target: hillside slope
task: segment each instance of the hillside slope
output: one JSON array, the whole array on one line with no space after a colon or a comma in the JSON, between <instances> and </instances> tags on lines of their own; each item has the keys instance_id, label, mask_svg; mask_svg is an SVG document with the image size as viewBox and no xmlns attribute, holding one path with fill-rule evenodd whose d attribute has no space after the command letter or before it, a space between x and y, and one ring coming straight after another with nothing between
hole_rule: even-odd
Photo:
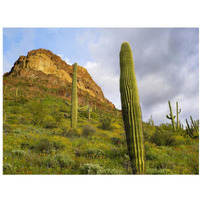
<instances>
[{"instance_id":1,"label":"hillside slope","mask_svg":"<svg viewBox=\"0 0 200 200\"><path fill-rule=\"evenodd\" d=\"M86 105L88 99L92 107L91 118L89 121L86 110L78 113L78 126L76 131L70 129L70 107L67 102L71 99L71 85L70 81L61 78L57 75L34 69L34 66L24 65L25 62L33 62L28 59L35 53L31 53L27 58L20 58L15 64L11 72L7 74L3 77L3 151L3 173L6 174L132 174L131 166L128 154L125 135L121 113L117 110L101 95L100 89L91 89L92 92L99 90L99 96L94 96L79 87L78 94L79 100L79 104ZM184 130L173 132L170 124L163 124L160 126L154 126L148 123L143 123L143 127L145 139L146 163L146 174L199 174L199 142L198 138L193 139L188 136ZM67 67L65 63L64 71L71 77L71 66ZM84 75L81 80L81 74L79 74L79 83L84 83ZM55 61L57 57L52 59L54 64L62 61ZM83 69L83 70L87 76L87 72ZM39 63L37 69L41 67L40 66ZM60 69L63 67L59 64Z\"/></svg>"}]
</instances>

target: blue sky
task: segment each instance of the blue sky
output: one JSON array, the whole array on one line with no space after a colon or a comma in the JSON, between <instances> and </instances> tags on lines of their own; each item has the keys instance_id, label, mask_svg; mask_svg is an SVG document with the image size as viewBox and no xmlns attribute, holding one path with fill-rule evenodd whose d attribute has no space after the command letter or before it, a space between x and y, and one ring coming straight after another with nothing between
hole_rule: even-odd
<instances>
[{"instance_id":1,"label":"blue sky","mask_svg":"<svg viewBox=\"0 0 200 200\"><path fill-rule=\"evenodd\" d=\"M19 29L11 28L7 28L3 30L3 46L4 58L5 62L4 63L4 72L9 71L13 64L18 58L21 55L26 55L28 51L35 49L42 48L50 50L55 54L62 55L64 59L69 58L71 63L77 62L81 65L85 64L87 60L91 60L91 57L89 53L86 48L83 48L81 42L78 41L80 35L87 33L88 30L85 29L71 28L66 29L62 28L61 29L55 28L56 29L50 28L23 28Z\"/></svg>"},{"instance_id":2,"label":"blue sky","mask_svg":"<svg viewBox=\"0 0 200 200\"><path fill-rule=\"evenodd\" d=\"M148 121L151 114L156 124L171 122L165 118L169 111L167 100L171 100L172 106L175 113L175 102L178 101L182 111L180 115L181 122L185 124L185 119L192 115L195 119L199 118L199 30L196 28L110 28L43 28L19 28L15 29L11 28L7 28L3 30L3 46L4 72L9 71L20 55L27 55L27 52L34 49L43 48L47 49L58 55L69 64L76 62L80 65L86 68L96 82L102 89L106 97L118 107L120 107L119 78L119 52L122 41L128 41L132 48L139 91L140 99L144 121Z\"/></svg>"}]
</instances>

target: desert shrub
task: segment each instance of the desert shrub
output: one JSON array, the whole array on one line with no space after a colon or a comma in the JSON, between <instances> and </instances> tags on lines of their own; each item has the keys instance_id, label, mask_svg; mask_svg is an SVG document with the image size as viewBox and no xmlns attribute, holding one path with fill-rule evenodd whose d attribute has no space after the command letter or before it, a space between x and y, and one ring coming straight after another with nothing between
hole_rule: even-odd
<instances>
[{"instance_id":1,"label":"desert shrub","mask_svg":"<svg viewBox=\"0 0 200 200\"><path fill-rule=\"evenodd\" d=\"M121 145L122 143L121 139L117 137L112 137L111 139L111 143L117 146Z\"/></svg>"},{"instance_id":2,"label":"desert shrub","mask_svg":"<svg viewBox=\"0 0 200 200\"><path fill-rule=\"evenodd\" d=\"M61 128L53 128L51 134L52 135L60 135L61 136L63 131L62 130Z\"/></svg>"},{"instance_id":3,"label":"desert shrub","mask_svg":"<svg viewBox=\"0 0 200 200\"><path fill-rule=\"evenodd\" d=\"M60 167L63 168L71 166L73 166L74 162L73 160L66 155L59 154L55 156L56 159L59 164Z\"/></svg>"},{"instance_id":4,"label":"desert shrub","mask_svg":"<svg viewBox=\"0 0 200 200\"><path fill-rule=\"evenodd\" d=\"M169 169L159 169L151 168L147 168L146 170L146 174L151 174L155 175L164 174L162 175L166 174L165 175L173 174L171 170Z\"/></svg>"},{"instance_id":5,"label":"desert shrub","mask_svg":"<svg viewBox=\"0 0 200 200\"><path fill-rule=\"evenodd\" d=\"M6 124L3 124L3 132L6 133L10 133L12 129L10 125Z\"/></svg>"},{"instance_id":6,"label":"desert shrub","mask_svg":"<svg viewBox=\"0 0 200 200\"><path fill-rule=\"evenodd\" d=\"M25 104L29 101L28 100L26 97L22 96L21 96L17 98L16 101L21 104Z\"/></svg>"},{"instance_id":7,"label":"desert shrub","mask_svg":"<svg viewBox=\"0 0 200 200\"><path fill-rule=\"evenodd\" d=\"M111 168L113 169L107 168L101 168L103 169L99 170L99 174L106 175L119 175L123 174L123 171L122 170Z\"/></svg>"},{"instance_id":8,"label":"desert shrub","mask_svg":"<svg viewBox=\"0 0 200 200\"><path fill-rule=\"evenodd\" d=\"M65 148L66 146L60 141L56 142L53 142L53 147L54 145L55 150L60 150Z\"/></svg>"},{"instance_id":9,"label":"desert shrub","mask_svg":"<svg viewBox=\"0 0 200 200\"><path fill-rule=\"evenodd\" d=\"M58 164L57 158L56 160L55 157L49 156L47 156L42 163L43 164L48 168L56 168L54 167L59 166L59 162Z\"/></svg>"},{"instance_id":10,"label":"desert shrub","mask_svg":"<svg viewBox=\"0 0 200 200\"><path fill-rule=\"evenodd\" d=\"M113 129L112 124L113 117L111 115L107 114L108 115L101 114L99 120L99 124L100 122L99 128L101 128L105 130L112 130Z\"/></svg>"},{"instance_id":11,"label":"desert shrub","mask_svg":"<svg viewBox=\"0 0 200 200\"><path fill-rule=\"evenodd\" d=\"M21 106L12 106L11 113L15 114L19 114L21 112L20 107Z\"/></svg>"},{"instance_id":12,"label":"desert shrub","mask_svg":"<svg viewBox=\"0 0 200 200\"><path fill-rule=\"evenodd\" d=\"M103 174L101 175L108 174L112 175L117 174L123 174L122 170L116 169L104 168L97 164L90 163L86 163L88 164L83 164L85 165L81 166L80 170L81 174L98 175Z\"/></svg>"},{"instance_id":13,"label":"desert shrub","mask_svg":"<svg viewBox=\"0 0 200 200\"><path fill-rule=\"evenodd\" d=\"M25 152L25 151L17 149L18 150L13 150L12 153L13 155L17 156L21 157L19 156L24 156L28 154Z\"/></svg>"},{"instance_id":14,"label":"desert shrub","mask_svg":"<svg viewBox=\"0 0 200 200\"><path fill-rule=\"evenodd\" d=\"M47 115L44 120L43 123L44 128L50 129L55 128L57 128L57 124L53 117L51 115Z\"/></svg>"},{"instance_id":15,"label":"desert shrub","mask_svg":"<svg viewBox=\"0 0 200 200\"><path fill-rule=\"evenodd\" d=\"M74 138L82 136L80 134L80 133L78 129L67 129L67 127L65 127L64 129L63 127L62 136L70 138Z\"/></svg>"},{"instance_id":16,"label":"desert shrub","mask_svg":"<svg viewBox=\"0 0 200 200\"><path fill-rule=\"evenodd\" d=\"M36 101L31 101L33 102L30 102L27 106L29 110L32 115L32 121L34 125L38 124L42 124L44 120L47 113L47 110L45 106L40 102Z\"/></svg>"},{"instance_id":17,"label":"desert shrub","mask_svg":"<svg viewBox=\"0 0 200 200\"><path fill-rule=\"evenodd\" d=\"M93 158L99 158L104 156L105 154L103 150L97 149L88 149L83 152L82 153L83 156Z\"/></svg>"},{"instance_id":18,"label":"desert shrub","mask_svg":"<svg viewBox=\"0 0 200 200\"><path fill-rule=\"evenodd\" d=\"M96 174L100 174L102 169L102 167L101 166L97 164L87 163L88 164L83 164L85 165L81 166L80 170L81 174L91 174L89 175Z\"/></svg>"},{"instance_id":19,"label":"desert shrub","mask_svg":"<svg viewBox=\"0 0 200 200\"><path fill-rule=\"evenodd\" d=\"M149 134L149 132L145 130L143 132L144 137L144 141L150 141L151 139L151 134Z\"/></svg>"},{"instance_id":20,"label":"desert shrub","mask_svg":"<svg viewBox=\"0 0 200 200\"><path fill-rule=\"evenodd\" d=\"M13 133L17 134L21 134L22 133L22 129L18 128L17 128L11 132L13 132Z\"/></svg>"},{"instance_id":21,"label":"desert shrub","mask_svg":"<svg viewBox=\"0 0 200 200\"><path fill-rule=\"evenodd\" d=\"M95 133L96 131L96 129L94 127L87 125L83 127L82 131L82 135L86 137Z\"/></svg>"},{"instance_id":22,"label":"desert shrub","mask_svg":"<svg viewBox=\"0 0 200 200\"><path fill-rule=\"evenodd\" d=\"M51 141L47 139L40 139L36 145L35 146L36 151L40 152L44 152L49 153L53 151L54 147L54 143Z\"/></svg>"},{"instance_id":23,"label":"desert shrub","mask_svg":"<svg viewBox=\"0 0 200 200\"><path fill-rule=\"evenodd\" d=\"M30 144L27 142L22 142L21 145L21 149L30 149L31 150L35 148L35 146L31 144Z\"/></svg>"},{"instance_id":24,"label":"desert shrub","mask_svg":"<svg viewBox=\"0 0 200 200\"><path fill-rule=\"evenodd\" d=\"M145 152L146 160L154 160L158 157L153 153L152 148L148 147L150 146L145 145Z\"/></svg>"},{"instance_id":25,"label":"desert shrub","mask_svg":"<svg viewBox=\"0 0 200 200\"><path fill-rule=\"evenodd\" d=\"M168 131L173 131L173 127L172 124L168 123L163 123L160 125L160 129L161 128Z\"/></svg>"},{"instance_id":26,"label":"desert shrub","mask_svg":"<svg viewBox=\"0 0 200 200\"><path fill-rule=\"evenodd\" d=\"M174 134L169 132L156 131L151 137L150 141L153 143L154 143L159 146L175 146L177 143L176 139Z\"/></svg>"},{"instance_id":27,"label":"desert shrub","mask_svg":"<svg viewBox=\"0 0 200 200\"><path fill-rule=\"evenodd\" d=\"M62 114L60 112L59 108L54 106L53 106L51 110L51 114L57 124L58 123L60 122L62 118Z\"/></svg>"},{"instance_id":28,"label":"desert shrub","mask_svg":"<svg viewBox=\"0 0 200 200\"><path fill-rule=\"evenodd\" d=\"M8 163L4 163L6 164L3 164L3 173L5 174L6 173L10 173L13 168L14 167L10 164Z\"/></svg>"},{"instance_id":29,"label":"desert shrub","mask_svg":"<svg viewBox=\"0 0 200 200\"><path fill-rule=\"evenodd\" d=\"M57 150L64 149L66 146L60 141L56 142L49 140L45 138L41 139L34 145L31 145L27 143L22 143L21 146L22 149L26 148L31 149L37 150L35 151L37 152L41 152L50 153Z\"/></svg>"},{"instance_id":30,"label":"desert shrub","mask_svg":"<svg viewBox=\"0 0 200 200\"><path fill-rule=\"evenodd\" d=\"M125 152L121 149L117 148L111 148L105 152L106 157L115 158L124 156Z\"/></svg>"}]
</instances>

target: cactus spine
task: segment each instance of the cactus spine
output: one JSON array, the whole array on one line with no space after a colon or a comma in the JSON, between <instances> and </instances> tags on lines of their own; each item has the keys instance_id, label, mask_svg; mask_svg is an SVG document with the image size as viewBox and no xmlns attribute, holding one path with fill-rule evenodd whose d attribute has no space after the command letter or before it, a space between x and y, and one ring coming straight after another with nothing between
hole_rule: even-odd
<instances>
[{"instance_id":1,"label":"cactus spine","mask_svg":"<svg viewBox=\"0 0 200 200\"><path fill-rule=\"evenodd\" d=\"M120 59L120 90L121 96L122 112L125 129L126 135L127 144L132 165L133 174L145 174L145 162L144 141L142 125L142 115L140 106L139 97L136 79L134 68L134 64L130 45L126 42L121 44Z\"/></svg>"},{"instance_id":2,"label":"cactus spine","mask_svg":"<svg viewBox=\"0 0 200 200\"><path fill-rule=\"evenodd\" d=\"M76 62L73 66L73 72L72 85L72 89L71 104L71 128L76 129L77 125L77 111L78 107L77 92L77 64Z\"/></svg>"},{"instance_id":3,"label":"cactus spine","mask_svg":"<svg viewBox=\"0 0 200 200\"><path fill-rule=\"evenodd\" d=\"M171 106L171 102L169 101L168 101L170 112L170 114L165 116L172 121L172 126L174 131L176 131L175 120L173 119L177 116L173 116L173 114Z\"/></svg>"},{"instance_id":4,"label":"cactus spine","mask_svg":"<svg viewBox=\"0 0 200 200\"><path fill-rule=\"evenodd\" d=\"M178 109L178 102L176 102L176 110L177 124L177 129L181 128L180 127L179 118L179 114L181 113L181 109Z\"/></svg>"}]
</instances>

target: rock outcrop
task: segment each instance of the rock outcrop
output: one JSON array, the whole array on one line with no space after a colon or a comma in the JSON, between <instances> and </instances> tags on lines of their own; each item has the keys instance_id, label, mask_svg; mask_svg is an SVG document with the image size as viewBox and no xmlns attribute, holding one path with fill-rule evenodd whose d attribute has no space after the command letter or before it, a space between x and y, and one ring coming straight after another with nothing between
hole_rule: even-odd
<instances>
[{"instance_id":1,"label":"rock outcrop","mask_svg":"<svg viewBox=\"0 0 200 200\"><path fill-rule=\"evenodd\" d=\"M54 85L60 86L63 88L71 85L72 81L72 76L73 70L72 66L68 64L64 61L58 56L54 54L51 51L44 49L31 50L33 51L28 52L27 56L20 56L18 60L14 64L10 72L5 74L5 76L16 77L25 77L34 79L43 77L47 78L50 83ZM78 96L89 96L93 98L100 103L106 104L110 107L114 108L114 105L105 98L103 93L101 89L94 81L88 72L84 67L78 66L77 84L78 88ZM65 90L64 90L62 95L66 95Z\"/></svg>"}]
</instances>

